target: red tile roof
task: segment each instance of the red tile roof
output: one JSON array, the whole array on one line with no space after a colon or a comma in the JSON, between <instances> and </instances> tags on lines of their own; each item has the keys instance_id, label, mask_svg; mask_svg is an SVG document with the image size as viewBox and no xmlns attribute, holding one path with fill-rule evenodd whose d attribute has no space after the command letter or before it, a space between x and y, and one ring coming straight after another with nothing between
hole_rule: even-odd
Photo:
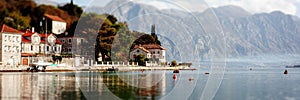
<instances>
[{"instance_id":1,"label":"red tile roof","mask_svg":"<svg viewBox=\"0 0 300 100\"><path fill-rule=\"evenodd\" d=\"M57 16L46 14L44 16L52 20L57 21L65 22L66 21L61 18Z\"/></svg>"},{"instance_id":2,"label":"red tile roof","mask_svg":"<svg viewBox=\"0 0 300 100\"><path fill-rule=\"evenodd\" d=\"M135 47L135 49L141 47L142 47L148 50L151 49L157 49L164 50L166 49L161 46L156 44L145 44L143 45L135 45L134 49Z\"/></svg>"},{"instance_id":3,"label":"red tile roof","mask_svg":"<svg viewBox=\"0 0 300 100\"><path fill-rule=\"evenodd\" d=\"M52 34L40 34L41 38L42 38L41 41L43 43L45 43L45 37L48 37ZM62 44L62 42L56 38L56 44Z\"/></svg>"},{"instance_id":4,"label":"red tile roof","mask_svg":"<svg viewBox=\"0 0 300 100\"><path fill-rule=\"evenodd\" d=\"M31 43L30 37L31 39L31 37L34 33L28 30L27 30L23 33L26 33L22 35L22 42L25 43Z\"/></svg>"},{"instance_id":5,"label":"red tile roof","mask_svg":"<svg viewBox=\"0 0 300 100\"><path fill-rule=\"evenodd\" d=\"M26 31L25 34L22 35L22 42L25 43L31 43L31 40L27 38L31 38L31 37L34 33L30 31ZM40 34L40 35L42 39L41 38L41 43L45 43L45 37L47 37L51 35L52 34ZM62 42L57 39L56 40L56 44L62 44Z\"/></svg>"},{"instance_id":6,"label":"red tile roof","mask_svg":"<svg viewBox=\"0 0 300 100\"><path fill-rule=\"evenodd\" d=\"M31 43L31 40L29 40L24 37L22 37L22 43Z\"/></svg>"},{"instance_id":7,"label":"red tile roof","mask_svg":"<svg viewBox=\"0 0 300 100\"><path fill-rule=\"evenodd\" d=\"M13 28L6 25L7 24L2 24L4 25L1 25L0 30L0 32L6 32L16 34L22 34L24 33Z\"/></svg>"},{"instance_id":8,"label":"red tile roof","mask_svg":"<svg viewBox=\"0 0 300 100\"><path fill-rule=\"evenodd\" d=\"M147 53L150 53L150 51L142 47L138 47L138 48ZM136 49L136 48L135 47L135 49Z\"/></svg>"},{"instance_id":9,"label":"red tile roof","mask_svg":"<svg viewBox=\"0 0 300 100\"><path fill-rule=\"evenodd\" d=\"M62 44L62 42L60 40L56 39L56 44Z\"/></svg>"}]
</instances>

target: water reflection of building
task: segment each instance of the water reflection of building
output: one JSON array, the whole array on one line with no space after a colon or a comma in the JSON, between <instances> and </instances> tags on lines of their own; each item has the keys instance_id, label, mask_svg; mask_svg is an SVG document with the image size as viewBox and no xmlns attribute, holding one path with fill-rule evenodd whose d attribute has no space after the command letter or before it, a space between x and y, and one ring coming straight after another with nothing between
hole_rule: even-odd
<instances>
[{"instance_id":1,"label":"water reflection of building","mask_svg":"<svg viewBox=\"0 0 300 100\"><path fill-rule=\"evenodd\" d=\"M80 92L78 87L76 87L75 78L75 76L70 76L63 74L46 74L34 73L30 74L26 73L19 73L15 74L0 74L0 94L1 99L32 99L36 100L43 99L47 99L52 100L61 99L80 98Z\"/></svg>"},{"instance_id":2,"label":"water reflection of building","mask_svg":"<svg viewBox=\"0 0 300 100\"><path fill-rule=\"evenodd\" d=\"M148 87L146 88L137 88L135 92L139 99L143 99L145 98L150 99L156 96L161 96L165 95L166 85L166 79L165 74L152 74L148 75L144 78L140 78L139 81L138 87Z\"/></svg>"},{"instance_id":3,"label":"water reflection of building","mask_svg":"<svg viewBox=\"0 0 300 100\"><path fill-rule=\"evenodd\" d=\"M74 87L80 89L79 91L83 94L76 94L79 95L83 96L87 99L99 98L102 93L103 89L102 79L99 73L100 72L94 72L88 71L90 72L84 72L76 73L75 78L74 76L72 80L74 80L76 84L74 84Z\"/></svg>"},{"instance_id":4,"label":"water reflection of building","mask_svg":"<svg viewBox=\"0 0 300 100\"><path fill-rule=\"evenodd\" d=\"M48 80L48 77L43 75L39 76L36 75L38 74L2 74L0 75L1 81L1 99L39 99L43 98L54 99L55 96L49 96L54 90L50 87L53 84L49 78Z\"/></svg>"},{"instance_id":5,"label":"water reflection of building","mask_svg":"<svg viewBox=\"0 0 300 100\"><path fill-rule=\"evenodd\" d=\"M166 78L164 73L160 74L127 74L129 73L121 74L120 73L117 75L103 75L103 81L110 92L111 92L117 96L122 99L146 99L144 98L151 99L157 99L158 96L162 96L165 95L166 85ZM126 93L126 95L123 94Z\"/></svg>"},{"instance_id":6,"label":"water reflection of building","mask_svg":"<svg viewBox=\"0 0 300 100\"><path fill-rule=\"evenodd\" d=\"M95 98L106 99L117 98L118 97L122 99L141 99L146 98L157 99L157 97L165 95L166 81L165 74L119 74L119 76L116 74L100 75L100 72L80 72L78 73L8 73L0 74L0 99L48 99L52 100L61 99L75 99L82 98L91 99ZM129 81L134 84L136 84L136 88L135 85L129 85ZM125 80L121 78L127 77L128 78ZM149 86L151 87L144 87Z\"/></svg>"}]
</instances>

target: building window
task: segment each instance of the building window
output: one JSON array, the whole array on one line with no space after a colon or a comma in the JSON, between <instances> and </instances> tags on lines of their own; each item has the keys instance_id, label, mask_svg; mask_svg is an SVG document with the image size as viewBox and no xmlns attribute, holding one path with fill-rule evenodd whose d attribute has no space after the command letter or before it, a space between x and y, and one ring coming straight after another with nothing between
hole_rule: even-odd
<instances>
[{"instance_id":1,"label":"building window","mask_svg":"<svg viewBox=\"0 0 300 100\"><path fill-rule=\"evenodd\" d=\"M12 42L15 42L15 36L12 36Z\"/></svg>"},{"instance_id":2,"label":"building window","mask_svg":"<svg viewBox=\"0 0 300 100\"><path fill-rule=\"evenodd\" d=\"M7 46L7 51L10 52L10 46Z\"/></svg>"},{"instance_id":3,"label":"building window","mask_svg":"<svg viewBox=\"0 0 300 100\"><path fill-rule=\"evenodd\" d=\"M138 53L141 51L137 50L137 54Z\"/></svg>"},{"instance_id":4,"label":"building window","mask_svg":"<svg viewBox=\"0 0 300 100\"><path fill-rule=\"evenodd\" d=\"M157 53L160 54L159 50Z\"/></svg>"},{"instance_id":5,"label":"building window","mask_svg":"<svg viewBox=\"0 0 300 100\"><path fill-rule=\"evenodd\" d=\"M85 40L81 39L81 43L83 43L83 41Z\"/></svg>"},{"instance_id":6,"label":"building window","mask_svg":"<svg viewBox=\"0 0 300 100\"><path fill-rule=\"evenodd\" d=\"M57 47L57 52L60 52L60 47Z\"/></svg>"},{"instance_id":7,"label":"building window","mask_svg":"<svg viewBox=\"0 0 300 100\"><path fill-rule=\"evenodd\" d=\"M11 42L11 36L8 36L8 41Z\"/></svg>"},{"instance_id":8,"label":"building window","mask_svg":"<svg viewBox=\"0 0 300 100\"><path fill-rule=\"evenodd\" d=\"M68 52L72 52L71 48L69 48Z\"/></svg>"},{"instance_id":9,"label":"building window","mask_svg":"<svg viewBox=\"0 0 300 100\"><path fill-rule=\"evenodd\" d=\"M4 52L7 52L7 46L4 46Z\"/></svg>"},{"instance_id":10,"label":"building window","mask_svg":"<svg viewBox=\"0 0 300 100\"><path fill-rule=\"evenodd\" d=\"M29 50L33 51L33 46L31 44L31 49Z\"/></svg>"},{"instance_id":11,"label":"building window","mask_svg":"<svg viewBox=\"0 0 300 100\"><path fill-rule=\"evenodd\" d=\"M4 35L5 38L4 39L5 43L7 40L7 35Z\"/></svg>"},{"instance_id":12,"label":"building window","mask_svg":"<svg viewBox=\"0 0 300 100\"><path fill-rule=\"evenodd\" d=\"M18 46L13 47L16 49L14 51L17 53L19 53L18 48Z\"/></svg>"},{"instance_id":13,"label":"building window","mask_svg":"<svg viewBox=\"0 0 300 100\"><path fill-rule=\"evenodd\" d=\"M47 51L49 51L49 46L47 46Z\"/></svg>"},{"instance_id":14,"label":"building window","mask_svg":"<svg viewBox=\"0 0 300 100\"><path fill-rule=\"evenodd\" d=\"M71 44L72 40L73 39L69 39L69 43Z\"/></svg>"},{"instance_id":15,"label":"building window","mask_svg":"<svg viewBox=\"0 0 300 100\"><path fill-rule=\"evenodd\" d=\"M66 40L62 39L62 42L65 43L65 41Z\"/></svg>"},{"instance_id":16,"label":"building window","mask_svg":"<svg viewBox=\"0 0 300 100\"><path fill-rule=\"evenodd\" d=\"M20 42L19 39L19 37L16 37L16 42Z\"/></svg>"}]
</instances>

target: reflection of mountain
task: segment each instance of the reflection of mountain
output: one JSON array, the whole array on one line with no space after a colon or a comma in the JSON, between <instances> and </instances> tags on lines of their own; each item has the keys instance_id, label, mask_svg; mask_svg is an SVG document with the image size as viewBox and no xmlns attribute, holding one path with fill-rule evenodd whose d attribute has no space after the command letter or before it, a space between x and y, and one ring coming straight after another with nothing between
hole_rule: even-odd
<instances>
[{"instance_id":1,"label":"reflection of mountain","mask_svg":"<svg viewBox=\"0 0 300 100\"><path fill-rule=\"evenodd\" d=\"M152 6L130 2L113 1L103 8L95 8L95 7L86 9L87 12L108 13L114 14L122 21L128 21L130 29L150 33L149 30L151 24L156 24L158 33L163 46L167 49L168 60L176 59L179 60L192 60L199 58L206 59L216 57L224 57L225 52L227 57L235 57L251 55L270 54L277 54L296 53L300 52L300 21L296 16L286 15L277 11L270 13L264 13L251 15L251 14L240 8L235 6L228 6L217 8L207 10L201 13L193 12L195 13L190 13L177 10L159 10Z\"/></svg>"}]
</instances>

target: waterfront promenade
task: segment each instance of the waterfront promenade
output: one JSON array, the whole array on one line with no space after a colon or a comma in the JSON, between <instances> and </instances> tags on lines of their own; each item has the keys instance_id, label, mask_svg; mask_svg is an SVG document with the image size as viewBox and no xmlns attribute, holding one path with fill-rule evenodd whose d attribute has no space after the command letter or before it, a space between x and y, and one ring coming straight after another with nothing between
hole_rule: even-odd
<instances>
[{"instance_id":1,"label":"waterfront promenade","mask_svg":"<svg viewBox=\"0 0 300 100\"><path fill-rule=\"evenodd\" d=\"M129 71L146 70L173 70L177 69L184 70L195 70L197 69L185 66L170 67L170 66L136 66L137 65L133 66L106 66L102 65L104 66L80 66L76 67L58 66L47 66L46 70L44 71L49 72L61 72L84 71L104 71L109 68L116 68L120 71ZM21 65L23 66L0 66L0 72L26 72L26 71L29 66L24 65L26 66Z\"/></svg>"}]
</instances>

